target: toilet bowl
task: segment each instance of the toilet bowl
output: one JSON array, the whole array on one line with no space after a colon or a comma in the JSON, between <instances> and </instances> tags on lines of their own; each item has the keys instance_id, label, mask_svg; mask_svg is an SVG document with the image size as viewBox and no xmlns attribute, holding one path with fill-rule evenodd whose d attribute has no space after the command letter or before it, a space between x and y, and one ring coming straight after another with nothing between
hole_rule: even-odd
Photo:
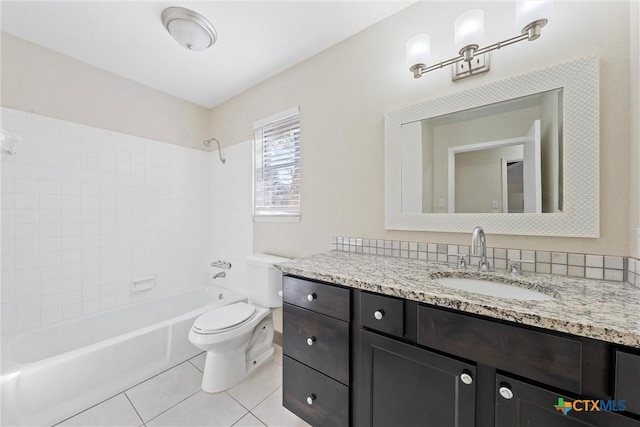
<instances>
[{"instance_id":1,"label":"toilet bowl","mask_svg":"<svg viewBox=\"0 0 640 427\"><path fill-rule=\"evenodd\" d=\"M272 266L276 263L285 261L288 259L261 254L247 257L248 294L250 303L240 302L216 308L205 313L196 319L189 333L189 339L192 344L207 352L202 383L202 388L205 392L214 393L226 390L241 382L246 376L270 359L274 351L273 346L274 329L272 309L283 305L279 293L282 286L282 274Z\"/></svg>"}]
</instances>

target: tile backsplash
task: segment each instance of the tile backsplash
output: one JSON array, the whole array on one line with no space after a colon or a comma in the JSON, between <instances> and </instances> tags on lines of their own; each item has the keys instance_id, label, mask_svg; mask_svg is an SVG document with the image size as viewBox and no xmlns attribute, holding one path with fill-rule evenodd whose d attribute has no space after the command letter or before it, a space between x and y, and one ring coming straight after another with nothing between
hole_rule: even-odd
<instances>
[{"instance_id":1,"label":"tile backsplash","mask_svg":"<svg viewBox=\"0 0 640 427\"><path fill-rule=\"evenodd\" d=\"M633 285L640 286L640 261L632 258L613 256L518 249L487 247L487 257L491 266L498 269L508 269L511 260L520 260L522 271L533 272L583 278L622 282L626 281ZM455 264L460 256L465 256L469 265L478 265L479 257L470 255L470 246L435 243L429 243L372 239L356 237L340 237L336 236L331 239L332 250L406 258Z\"/></svg>"},{"instance_id":2,"label":"tile backsplash","mask_svg":"<svg viewBox=\"0 0 640 427\"><path fill-rule=\"evenodd\" d=\"M2 154L2 280L0 295L3 333L26 330L194 287L209 283L210 225L210 153L3 108L1 127L22 136L15 155ZM155 287L150 290L132 293L131 281L149 275L155 276Z\"/></svg>"},{"instance_id":3,"label":"tile backsplash","mask_svg":"<svg viewBox=\"0 0 640 427\"><path fill-rule=\"evenodd\" d=\"M628 258L627 275L627 281L631 284L640 287L640 259Z\"/></svg>"}]
</instances>

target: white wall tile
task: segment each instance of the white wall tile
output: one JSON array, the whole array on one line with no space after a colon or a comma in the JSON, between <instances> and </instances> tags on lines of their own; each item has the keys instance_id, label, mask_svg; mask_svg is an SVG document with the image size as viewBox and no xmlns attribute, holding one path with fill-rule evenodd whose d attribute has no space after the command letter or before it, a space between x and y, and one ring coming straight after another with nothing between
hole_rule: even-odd
<instances>
[{"instance_id":1,"label":"white wall tile","mask_svg":"<svg viewBox=\"0 0 640 427\"><path fill-rule=\"evenodd\" d=\"M54 295L60 295L60 301L62 301L62 293L63 289L62 284L62 279L52 280L42 281L40 287L40 291L42 298ZM54 279L50 277L46 279Z\"/></svg>"},{"instance_id":2,"label":"white wall tile","mask_svg":"<svg viewBox=\"0 0 640 427\"><path fill-rule=\"evenodd\" d=\"M1 304L6 307L8 320L3 320L2 333L22 331L73 318L208 283L211 216L211 166L209 153L2 108L2 124L23 137L20 155L2 159L2 169L2 259L3 263ZM131 280L138 275L158 274L163 270L162 289L131 296Z\"/></svg>"},{"instance_id":3,"label":"white wall tile","mask_svg":"<svg viewBox=\"0 0 640 427\"><path fill-rule=\"evenodd\" d=\"M17 254L31 253L35 253L39 252L39 239L16 239L14 234L13 239L15 239L15 252ZM7 231L3 226L3 239L7 239L11 238L7 232Z\"/></svg>"},{"instance_id":4,"label":"white wall tile","mask_svg":"<svg viewBox=\"0 0 640 427\"><path fill-rule=\"evenodd\" d=\"M219 160L217 152L212 152L211 161L211 261L221 259L232 263L232 269L227 271L227 278L213 280L212 283L246 293L246 268L245 257L253 253L252 183L252 141L247 141L223 149L227 162L223 165ZM210 277L220 270L211 268Z\"/></svg>"}]
</instances>

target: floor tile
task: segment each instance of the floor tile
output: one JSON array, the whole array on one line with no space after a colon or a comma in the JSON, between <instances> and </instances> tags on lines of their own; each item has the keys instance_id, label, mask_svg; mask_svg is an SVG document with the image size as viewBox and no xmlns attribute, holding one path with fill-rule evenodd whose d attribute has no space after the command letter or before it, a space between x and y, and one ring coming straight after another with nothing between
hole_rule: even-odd
<instances>
[{"instance_id":1,"label":"floor tile","mask_svg":"<svg viewBox=\"0 0 640 427\"><path fill-rule=\"evenodd\" d=\"M283 356L282 347L278 345L274 345L274 353L272 357L272 361L276 363L281 366L282 366L282 358Z\"/></svg>"},{"instance_id":2,"label":"floor tile","mask_svg":"<svg viewBox=\"0 0 640 427\"><path fill-rule=\"evenodd\" d=\"M230 395L245 407L250 410L257 405L268 396L282 384L282 367L274 362L270 361L248 376L244 381L227 391Z\"/></svg>"},{"instance_id":3,"label":"floor tile","mask_svg":"<svg viewBox=\"0 0 640 427\"><path fill-rule=\"evenodd\" d=\"M206 352L202 352L189 360L194 366L202 372L204 371L204 366L206 358Z\"/></svg>"},{"instance_id":4,"label":"floor tile","mask_svg":"<svg viewBox=\"0 0 640 427\"><path fill-rule=\"evenodd\" d=\"M249 413L246 415L236 423L232 426L235 427L265 427L265 425L253 415Z\"/></svg>"},{"instance_id":5,"label":"floor tile","mask_svg":"<svg viewBox=\"0 0 640 427\"><path fill-rule=\"evenodd\" d=\"M118 395L74 416L57 425L60 426L138 426L142 424L142 421L127 398L123 393Z\"/></svg>"},{"instance_id":6,"label":"floor tile","mask_svg":"<svg viewBox=\"0 0 640 427\"><path fill-rule=\"evenodd\" d=\"M304 427L309 426L306 422L295 415L282 406L282 389L278 388L275 392L270 395L251 412L259 419L268 426L291 427Z\"/></svg>"},{"instance_id":7,"label":"floor tile","mask_svg":"<svg viewBox=\"0 0 640 427\"><path fill-rule=\"evenodd\" d=\"M230 426L239 420L248 413L247 410L225 393L208 394L202 391L198 392L147 423L147 426Z\"/></svg>"},{"instance_id":8,"label":"floor tile","mask_svg":"<svg viewBox=\"0 0 640 427\"><path fill-rule=\"evenodd\" d=\"M202 378L202 373L187 361L154 377L125 392L142 418L145 422L155 417L196 392L200 389Z\"/></svg>"}]
</instances>

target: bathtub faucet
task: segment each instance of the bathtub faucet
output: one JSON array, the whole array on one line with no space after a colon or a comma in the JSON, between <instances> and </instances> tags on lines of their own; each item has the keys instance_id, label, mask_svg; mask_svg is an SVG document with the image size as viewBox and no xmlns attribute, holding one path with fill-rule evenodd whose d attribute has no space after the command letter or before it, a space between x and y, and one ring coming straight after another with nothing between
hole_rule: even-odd
<instances>
[{"instance_id":1,"label":"bathtub faucet","mask_svg":"<svg viewBox=\"0 0 640 427\"><path fill-rule=\"evenodd\" d=\"M229 269L231 268L231 264L232 263L221 260L218 260L211 263L211 267L225 269Z\"/></svg>"},{"instance_id":2,"label":"bathtub faucet","mask_svg":"<svg viewBox=\"0 0 640 427\"><path fill-rule=\"evenodd\" d=\"M226 272L222 271L217 273L211 278L213 279L222 278L226 277Z\"/></svg>"}]
</instances>

